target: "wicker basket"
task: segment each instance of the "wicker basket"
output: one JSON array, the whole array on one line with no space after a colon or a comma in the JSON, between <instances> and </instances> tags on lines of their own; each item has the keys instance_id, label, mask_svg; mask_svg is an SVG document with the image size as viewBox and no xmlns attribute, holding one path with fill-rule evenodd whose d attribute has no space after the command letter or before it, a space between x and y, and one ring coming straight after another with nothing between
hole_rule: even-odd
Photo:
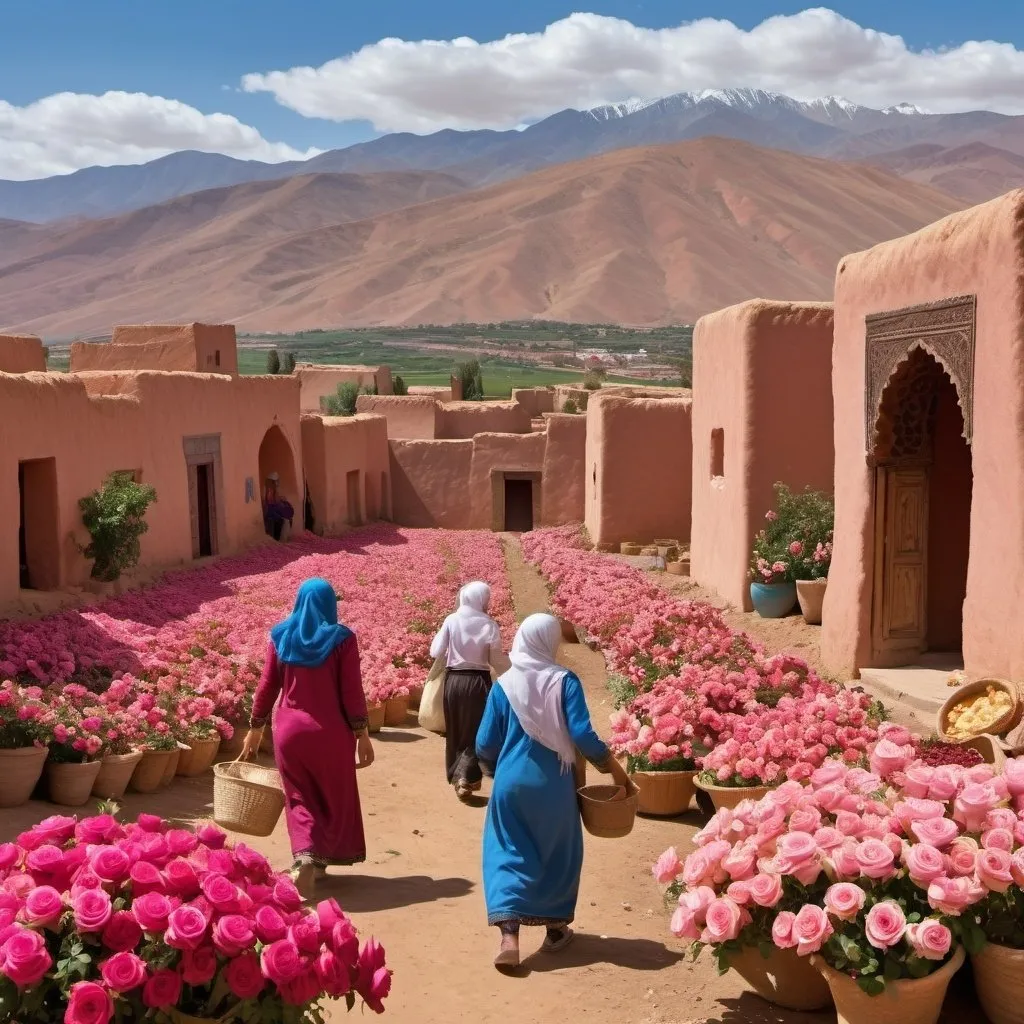
<instances>
[{"instance_id":1,"label":"wicker basket","mask_svg":"<svg viewBox=\"0 0 1024 1024\"><path fill-rule=\"evenodd\" d=\"M249 763L235 761L214 765L214 821L221 827L233 832L264 838L272 834L284 808L284 797L279 774L276 770Z\"/></svg>"},{"instance_id":2,"label":"wicker basket","mask_svg":"<svg viewBox=\"0 0 1024 1024\"><path fill-rule=\"evenodd\" d=\"M1007 755L997 737L986 733L968 740L960 741L958 746L975 750L980 754L985 763L992 765L1000 775L1007 759Z\"/></svg>"},{"instance_id":3,"label":"wicker basket","mask_svg":"<svg viewBox=\"0 0 1024 1024\"><path fill-rule=\"evenodd\" d=\"M590 834L600 838L621 838L630 834L634 826L638 805L638 795L634 786L628 794L624 787L615 785L585 785L578 790L580 810L583 825Z\"/></svg>"},{"instance_id":4,"label":"wicker basket","mask_svg":"<svg viewBox=\"0 0 1024 1024\"><path fill-rule=\"evenodd\" d=\"M1011 708L1000 719L986 727L984 732L991 735L1000 735L1009 732L1021 721L1023 707L1017 687L1011 682L1005 680L992 678L973 681L956 689L946 701L938 713L937 724L937 732L943 740L957 742L958 738L951 736L947 731L947 721L949 713L954 706L966 698L985 690L990 686L1003 690L1010 695L1012 702Z\"/></svg>"}]
</instances>

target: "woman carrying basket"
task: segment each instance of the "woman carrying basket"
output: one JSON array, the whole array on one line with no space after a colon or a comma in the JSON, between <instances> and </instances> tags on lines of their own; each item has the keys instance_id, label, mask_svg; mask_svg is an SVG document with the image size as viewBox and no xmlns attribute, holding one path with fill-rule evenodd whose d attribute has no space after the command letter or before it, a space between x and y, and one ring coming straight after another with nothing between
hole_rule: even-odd
<instances>
[{"instance_id":1,"label":"woman carrying basket","mask_svg":"<svg viewBox=\"0 0 1024 1024\"><path fill-rule=\"evenodd\" d=\"M311 899L316 877L325 874L328 865L349 865L365 861L366 850L356 771L373 763L374 753L367 729L368 721L356 636L338 621L337 596L327 580L312 578L300 585L292 614L273 628L261 679L254 696L250 728L243 747L242 759L254 758L276 702L281 699L273 720L275 753L284 791L286 819L294 860L292 876L303 895Z\"/></svg>"},{"instance_id":2,"label":"woman carrying basket","mask_svg":"<svg viewBox=\"0 0 1024 1024\"><path fill-rule=\"evenodd\" d=\"M495 766L493 791L489 802L483 842L483 874L489 924L501 929L501 946L494 965L500 969L514 968L520 963L519 934L520 926L543 926L548 931L541 951L558 952L571 941L583 859L583 838L577 799L576 750L602 773L611 773L617 783L629 787L626 773L594 731L580 681L571 671L554 663L563 629L552 615L536 614L526 617L515 637L510 657L511 667L492 688L477 739L477 753L482 763Z\"/></svg>"}]
</instances>

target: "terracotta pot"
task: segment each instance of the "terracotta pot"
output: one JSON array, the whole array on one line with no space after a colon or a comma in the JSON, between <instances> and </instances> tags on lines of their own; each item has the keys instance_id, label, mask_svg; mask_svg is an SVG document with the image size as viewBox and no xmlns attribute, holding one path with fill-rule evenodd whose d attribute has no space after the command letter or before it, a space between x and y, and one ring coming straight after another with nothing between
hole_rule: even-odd
<instances>
[{"instance_id":1,"label":"terracotta pot","mask_svg":"<svg viewBox=\"0 0 1024 1024\"><path fill-rule=\"evenodd\" d=\"M93 786L99 773L102 762L98 760L84 763L59 763L49 762L46 766L46 775L50 801L61 806L78 807L87 803L91 795Z\"/></svg>"},{"instance_id":2,"label":"terracotta pot","mask_svg":"<svg viewBox=\"0 0 1024 1024\"><path fill-rule=\"evenodd\" d=\"M411 711L418 711L423 690L423 685L417 685L410 688L408 700L408 709Z\"/></svg>"},{"instance_id":3,"label":"terracotta pot","mask_svg":"<svg viewBox=\"0 0 1024 1024\"><path fill-rule=\"evenodd\" d=\"M92 788L92 795L100 799L120 799L124 794L135 770L142 758L142 752L134 752L126 754L105 756L100 763L100 768Z\"/></svg>"},{"instance_id":4,"label":"terracotta pot","mask_svg":"<svg viewBox=\"0 0 1024 1024\"><path fill-rule=\"evenodd\" d=\"M666 817L673 817L684 813L689 807L694 795L694 778L696 773L692 771L632 772L629 777L639 791L638 812L643 815Z\"/></svg>"},{"instance_id":5,"label":"terracotta pot","mask_svg":"<svg viewBox=\"0 0 1024 1024\"><path fill-rule=\"evenodd\" d=\"M379 733L385 723L385 704L380 704L368 705L368 731L372 734Z\"/></svg>"},{"instance_id":6,"label":"terracotta pot","mask_svg":"<svg viewBox=\"0 0 1024 1024\"><path fill-rule=\"evenodd\" d=\"M670 574L680 576L690 576L690 559L681 559L676 561L668 561L666 564L666 571Z\"/></svg>"},{"instance_id":7,"label":"terracotta pot","mask_svg":"<svg viewBox=\"0 0 1024 1024\"><path fill-rule=\"evenodd\" d=\"M791 1010L804 1011L819 1010L832 1005L832 996L828 984L807 958L798 956L794 950L774 948L768 958L763 957L757 947L744 947L740 953L729 955L729 966L739 974L755 993L768 1002Z\"/></svg>"},{"instance_id":8,"label":"terracotta pot","mask_svg":"<svg viewBox=\"0 0 1024 1024\"><path fill-rule=\"evenodd\" d=\"M809 624L818 625L822 624L822 609L828 582L826 578L815 580L801 580L796 582L797 599L805 622Z\"/></svg>"},{"instance_id":9,"label":"terracotta pot","mask_svg":"<svg viewBox=\"0 0 1024 1024\"><path fill-rule=\"evenodd\" d=\"M971 957L975 988L981 1007L991 1024L1024 1024L1024 950L1018 950L992 943L986 943L981 952Z\"/></svg>"},{"instance_id":10,"label":"terracotta pot","mask_svg":"<svg viewBox=\"0 0 1024 1024\"><path fill-rule=\"evenodd\" d=\"M958 947L947 963L926 978L918 979L903 979L887 984L884 992L877 996L868 996L853 979L832 969L817 956L812 957L812 963L822 974L830 988L837 1012L837 1024L937 1024L946 992L952 977L965 961L963 947Z\"/></svg>"},{"instance_id":11,"label":"terracotta pot","mask_svg":"<svg viewBox=\"0 0 1024 1024\"><path fill-rule=\"evenodd\" d=\"M716 810L724 808L733 809L744 800L759 800L769 792L769 787L764 786L742 787L729 787L717 786L700 781L700 779L695 777L694 786L709 794Z\"/></svg>"},{"instance_id":12,"label":"terracotta pot","mask_svg":"<svg viewBox=\"0 0 1024 1024\"><path fill-rule=\"evenodd\" d=\"M145 794L152 793L160 788L165 770L174 752L167 750L146 750L136 767L129 784L129 789L134 792Z\"/></svg>"},{"instance_id":13,"label":"terracotta pot","mask_svg":"<svg viewBox=\"0 0 1024 1024\"><path fill-rule=\"evenodd\" d=\"M0 749L0 808L6 809L21 806L29 800L42 775L48 752L47 747L30 747L7 749Z\"/></svg>"},{"instance_id":14,"label":"terracotta pot","mask_svg":"<svg viewBox=\"0 0 1024 1024\"><path fill-rule=\"evenodd\" d=\"M170 785L174 778L178 767L183 749L189 749L182 744L180 742L175 749L171 751L168 761L165 765L160 784L162 788Z\"/></svg>"},{"instance_id":15,"label":"terracotta pot","mask_svg":"<svg viewBox=\"0 0 1024 1024\"><path fill-rule=\"evenodd\" d=\"M181 751L176 771L177 775L185 777L196 777L204 773L211 768L215 760L221 742L219 738L192 741L185 750Z\"/></svg>"},{"instance_id":16,"label":"terracotta pot","mask_svg":"<svg viewBox=\"0 0 1024 1024\"><path fill-rule=\"evenodd\" d=\"M242 753L245 737L248 730L246 726L236 724L231 740L222 740L214 761L220 762L236 760Z\"/></svg>"},{"instance_id":17,"label":"terracotta pot","mask_svg":"<svg viewBox=\"0 0 1024 1024\"><path fill-rule=\"evenodd\" d=\"M389 698L384 705L384 725L391 727L395 727L405 725L407 721L409 708L409 702L407 697L397 697L395 698Z\"/></svg>"},{"instance_id":18,"label":"terracotta pot","mask_svg":"<svg viewBox=\"0 0 1024 1024\"><path fill-rule=\"evenodd\" d=\"M768 584L753 582L750 585L750 595L753 608L763 618L781 618L790 614L796 604L797 599L796 586L791 582Z\"/></svg>"}]
</instances>

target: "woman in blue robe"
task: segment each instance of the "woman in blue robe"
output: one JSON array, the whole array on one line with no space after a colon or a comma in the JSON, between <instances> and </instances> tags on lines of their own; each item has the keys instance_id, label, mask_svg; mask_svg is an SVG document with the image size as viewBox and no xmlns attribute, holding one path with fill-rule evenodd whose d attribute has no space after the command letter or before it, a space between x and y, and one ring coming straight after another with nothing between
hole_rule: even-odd
<instances>
[{"instance_id":1,"label":"woman in blue robe","mask_svg":"<svg viewBox=\"0 0 1024 1024\"><path fill-rule=\"evenodd\" d=\"M517 632L510 656L511 667L492 688L477 738L477 756L484 765L493 768L494 781L487 814L483 843L483 874L489 925L499 927L503 940L494 964L500 969L514 968L520 963L519 932L521 925L547 928L542 952L560 952L571 940L583 858L583 836L577 800L575 767L577 750L601 772L611 773L618 783L628 785L624 771L594 731L579 678L554 662L561 636L561 625L552 615L529 615Z\"/></svg>"}]
</instances>

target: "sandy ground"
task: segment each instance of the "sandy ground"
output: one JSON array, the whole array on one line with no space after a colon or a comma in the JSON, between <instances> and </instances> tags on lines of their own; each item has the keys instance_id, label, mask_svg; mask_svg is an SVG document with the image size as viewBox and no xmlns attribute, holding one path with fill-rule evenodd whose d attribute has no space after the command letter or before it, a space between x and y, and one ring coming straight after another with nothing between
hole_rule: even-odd
<instances>
[{"instance_id":1,"label":"sandy ground","mask_svg":"<svg viewBox=\"0 0 1024 1024\"><path fill-rule=\"evenodd\" d=\"M586 856L576 925L578 940L559 956L531 955L517 977L502 976L490 965L498 935L487 927L481 886L480 843L485 803L467 807L458 802L443 778L443 739L417 729L412 718L407 728L386 730L376 738L377 762L359 777L370 859L360 868L332 872L319 894L336 898L365 935L374 934L383 942L395 977L385 1019L404 1024L556 1022L575 1017L591 1024L818 1024L835 1021L834 1014L800 1014L777 1010L749 992L734 972L719 978L709 957L693 965L667 930L667 914L649 865L670 844L684 851L699 823L695 811L677 820L638 820L633 833L625 840L586 839ZM202 818L212 813L210 776L179 781L158 796L128 796L123 804L126 816L145 810L169 817ZM581 645L563 647L563 661L583 679L596 728L605 735L610 705L602 656ZM547 608L548 594L542 578L522 561L517 541L507 541L507 557L518 617ZM0 815L0 842L56 809L37 803ZM290 861L283 820L272 838L251 841L284 869ZM523 933L523 956L538 947L544 935L537 929ZM943 1020L981 1019L974 1007L961 1014L948 1011ZM345 1020L344 1011L334 1009L329 1019Z\"/></svg>"}]
</instances>

